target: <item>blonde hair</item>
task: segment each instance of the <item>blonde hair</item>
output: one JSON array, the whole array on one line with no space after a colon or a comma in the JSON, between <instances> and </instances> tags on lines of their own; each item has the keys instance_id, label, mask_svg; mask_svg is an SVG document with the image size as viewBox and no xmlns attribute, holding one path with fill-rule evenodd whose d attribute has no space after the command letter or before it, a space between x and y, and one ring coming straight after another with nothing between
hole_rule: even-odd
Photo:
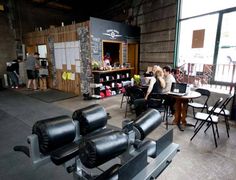
<instances>
[{"instance_id":1,"label":"blonde hair","mask_svg":"<svg viewBox=\"0 0 236 180\"><path fill-rule=\"evenodd\" d=\"M156 78L161 77L165 76L164 75L163 69L159 66L157 66L156 69L156 71L154 75Z\"/></svg>"},{"instance_id":2,"label":"blonde hair","mask_svg":"<svg viewBox=\"0 0 236 180\"><path fill-rule=\"evenodd\" d=\"M155 73L155 78L160 81L160 84L162 88L165 88L166 84L164 78L163 80L164 74L163 69L159 66L158 66Z\"/></svg>"}]
</instances>

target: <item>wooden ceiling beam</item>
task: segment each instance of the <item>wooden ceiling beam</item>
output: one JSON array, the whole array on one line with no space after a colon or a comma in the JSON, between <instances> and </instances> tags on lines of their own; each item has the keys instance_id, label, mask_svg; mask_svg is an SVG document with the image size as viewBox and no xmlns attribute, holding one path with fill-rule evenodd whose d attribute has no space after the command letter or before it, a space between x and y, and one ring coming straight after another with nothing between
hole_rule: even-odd
<instances>
[{"instance_id":1,"label":"wooden ceiling beam","mask_svg":"<svg viewBox=\"0 0 236 180\"><path fill-rule=\"evenodd\" d=\"M55 2L51 2L53 1L47 3L48 7L56 8L61 9L68 10L72 10L72 7L67 5Z\"/></svg>"},{"instance_id":2,"label":"wooden ceiling beam","mask_svg":"<svg viewBox=\"0 0 236 180\"><path fill-rule=\"evenodd\" d=\"M60 1L50 0L32 0L32 2L46 6L50 8L59 9L68 10L72 10L72 7L63 3L60 3Z\"/></svg>"}]
</instances>

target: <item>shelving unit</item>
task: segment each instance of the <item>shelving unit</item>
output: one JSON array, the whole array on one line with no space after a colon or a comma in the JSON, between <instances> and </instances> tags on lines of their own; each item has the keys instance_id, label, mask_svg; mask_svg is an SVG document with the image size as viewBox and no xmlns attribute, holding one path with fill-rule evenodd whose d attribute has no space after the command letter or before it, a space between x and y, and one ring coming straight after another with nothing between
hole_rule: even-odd
<instances>
[{"instance_id":1,"label":"shelving unit","mask_svg":"<svg viewBox=\"0 0 236 180\"><path fill-rule=\"evenodd\" d=\"M121 93L122 85L122 81L129 81L131 78L131 72L132 68L121 68L123 69L118 69L103 71L92 71L92 72L94 76L94 84L98 86L101 85L101 87L94 87L94 94L99 96L102 91L106 97L117 94ZM111 88L108 88L109 87Z\"/></svg>"}]
</instances>

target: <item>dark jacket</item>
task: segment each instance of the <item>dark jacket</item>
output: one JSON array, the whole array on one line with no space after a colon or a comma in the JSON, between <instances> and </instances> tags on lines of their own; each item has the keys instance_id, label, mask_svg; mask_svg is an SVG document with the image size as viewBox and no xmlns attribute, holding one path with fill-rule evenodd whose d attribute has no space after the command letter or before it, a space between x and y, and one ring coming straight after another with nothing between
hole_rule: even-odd
<instances>
[{"instance_id":1,"label":"dark jacket","mask_svg":"<svg viewBox=\"0 0 236 180\"><path fill-rule=\"evenodd\" d=\"M14 72L15 71L19 76L19 64L17 60L14 60L12 61L10 66L7 66L7 71L10 72Z\"/></svg>"}]
</instances>

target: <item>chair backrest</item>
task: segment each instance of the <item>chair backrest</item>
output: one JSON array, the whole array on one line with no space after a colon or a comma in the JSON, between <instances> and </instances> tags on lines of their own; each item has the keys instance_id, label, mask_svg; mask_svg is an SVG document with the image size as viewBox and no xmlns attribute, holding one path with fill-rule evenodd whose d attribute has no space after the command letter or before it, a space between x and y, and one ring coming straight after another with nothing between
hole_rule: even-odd
<instances>
[{"instance_id":1,"label":"chair backrest","mask_svg":"<svg viewBox=\"0 0 236 180\"><path fill-rule=\"evenodd\" d=\"M200 88L197 88L195 91L200 93L202 96L206 96L209 97L211 93L210 92L209 90Z\"/></svg>"},{"instance_id":2,"label":"chair backrest","mask_svg":"<svg viewBox=\"0 0 236 180\"><path fill-rule=\"evenodd\" d=\"M209 112L208 117L207 116L206 120L211 119L209 120L214 121L212 119L212 115L215 114L215 112L214 114L215 109L219 107L223 100L222 96L221 98L218 99L215 103L212 108Z\"/></svg>"},{"instance_id":3,"label":"chair backrest","mask_svg":"<svg viewBox=\"0 0 236 180\"><path fill-rule=\"evenodd\" d=\"M208 100L210 96L211 92L209 90L200 88L197 88L195 91L200 93L202 97L203 95L205 98L204 97L205 101L203 104L207 106L209 105L207 105L208 101Z\"/></svg>"},{"instance_id":4,"label":"chair backrest","mask_svg":"<svg viewBox=\"0 0 236 180\"><path fill-rule=\"evenodd\" d=\"M153 108L157 109L155 108L160 108L164 107L164 103L166 96L165 94L159 93L153 93L149 95L148 100L148 104L149 108Z\"/></svg>"},{"instance_id":5,"label":"chair backrest","mask_svg":"<svg viewBox=\"0 0 236 180\"><path fill-rule=\"evenodd\" d=\"M227 109L226 108L226 107L231 100L233 99L234 95L232 94L230 94L225 100L220 107L221 108Z\"/></svg>"},{"instance_id":6,"label":"chair backrest","mask_svg":"<svg viewBox=\"0 0 236 180\"><path fill-rule=\"evenodd\" d=\"M219 107L223 100L223 98L222 97L218 99L215 103L212 108L209 112L210 116L212 114L214 114L215 109Z\"/></svg>"},{"instance_id":7,"label":"chair backrest","mask_svg":"<svg viewBox=\"0 0 236 180\"><path fill-rule=\"evenodd\" d=\"M219 114L224 113L222 114L226 115L224 110L228 108L226 107L231 100L233 99L234 95L232 94L230 94L221 105L219 108L220 108Z\"/></svg>"},{"instance_id":8,"label":"chair backrest","mask_svg":"<svg viewBox=\"0 0 236 180\"><path fill-rule=\"evenodd\" d=\"M128 92L130 96L130 100L132 104L135 99L140 99L145 97L144 91L140 88L135 86L132 86L128 88Z\"/></svg>"}]
</instances>

